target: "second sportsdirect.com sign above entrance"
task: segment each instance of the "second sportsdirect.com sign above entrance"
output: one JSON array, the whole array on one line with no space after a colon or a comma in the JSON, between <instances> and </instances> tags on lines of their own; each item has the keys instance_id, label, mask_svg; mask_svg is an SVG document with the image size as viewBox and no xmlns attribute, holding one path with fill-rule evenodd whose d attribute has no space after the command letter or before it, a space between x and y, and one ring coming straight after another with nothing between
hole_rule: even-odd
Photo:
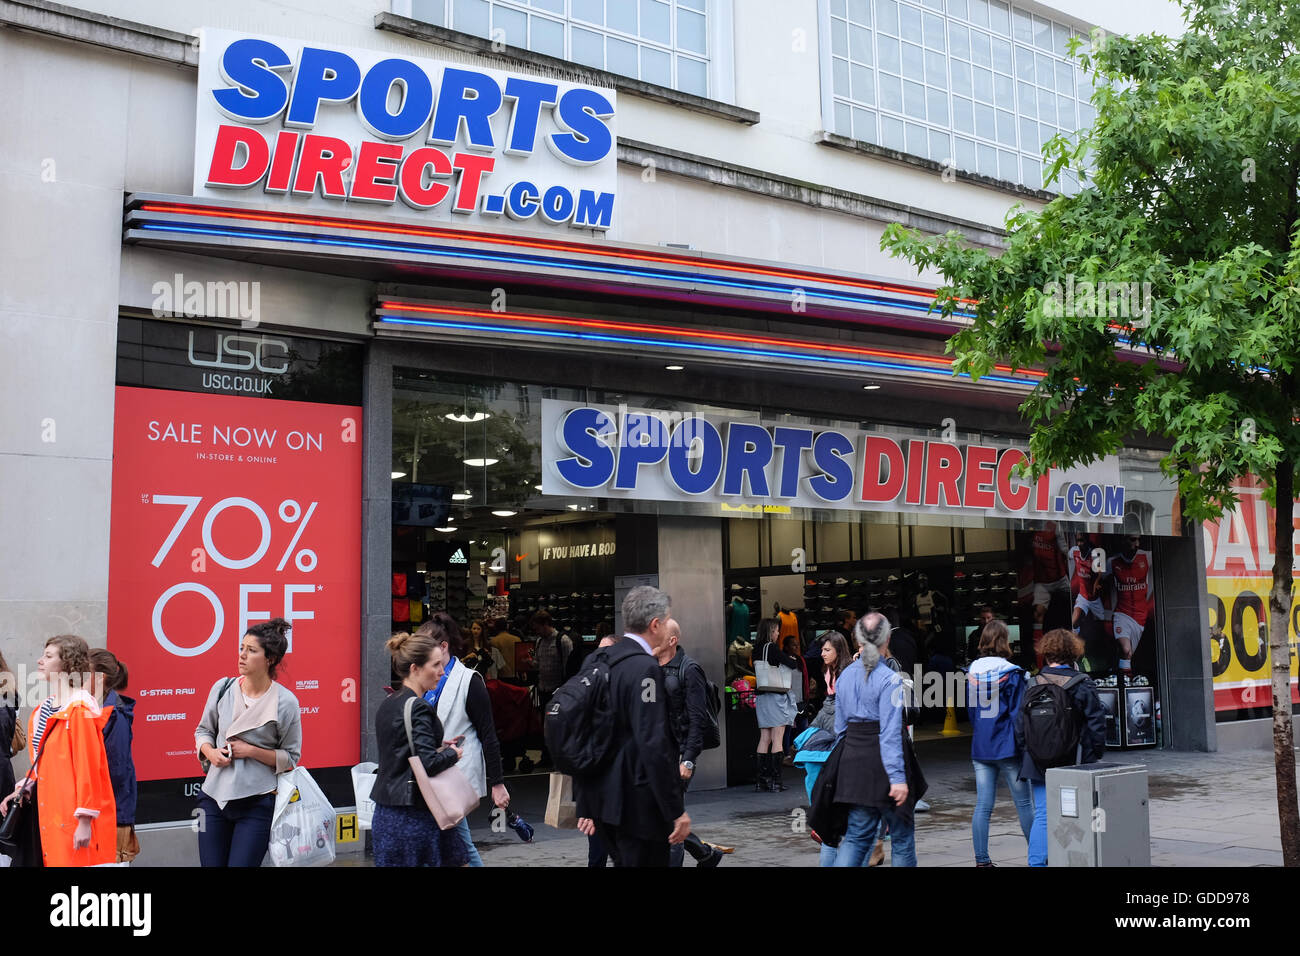
<instances>
[{"instance_id":1,"label":"second sportsdirect.com sign above entrance","mask_svg":"<svg viewBox=\"0 0 1300 956\"><path fill-rule=\"evenodd\" d=\"M227 199L234 195L261 202L275 196L297 208L340 214L374 215L374 206L499 230L506 219L534 225L608 230L614 222L616 176L615 93L611 90L383 52L207 29L201 35L193 195Z\"/></svg>"},{"instance_id":2,"label":"second sportsdirect.com sign above entrance","mask_svg":"<svg viewBox=\"0 0 1300 956\"><path fill-rule=\"evenodd\" d=\"M1117 457L1111 456L1084 467L1051 470L1034 483L1015 475L1016 466L1027 460L1027 451L1013 446L943 441L895 432L872 432L835 427L765 422L748 413L697 414L543 400L542 417L543 493L643 500L743 504L775 504L801 508L961 514L1119 523L1125 511L1125 493Z\"/></svg>"}]
</instances>

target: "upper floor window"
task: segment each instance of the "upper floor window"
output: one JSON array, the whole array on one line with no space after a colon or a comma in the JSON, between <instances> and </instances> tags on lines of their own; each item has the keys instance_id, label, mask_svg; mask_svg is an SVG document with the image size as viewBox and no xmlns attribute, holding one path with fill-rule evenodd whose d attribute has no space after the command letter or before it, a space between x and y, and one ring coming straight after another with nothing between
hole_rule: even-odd
<instances>
[{"instance_id":1,"label":"upper floor window","mask_svg":"<svg viewBox=\"0 0 1300 956\"><path fill-rule=\"evenodd\" d=\"M727 99L726 81L715 74L713 52L723 32L716 27L719 14L729 14L731 0L394 0L394 12L401 13L406 5L412 18L666 87L714 99Z\"/></svg>"},{"instance_id":2,"label":"upper floor window","mask_svg":"<svg viewBox=\"0 0 1300 956\"><path fill-rule=\"evenodd\" d=\"M1085 35L1064 23L997 0L822 0L823 109L827 128L844 135L1033 188L1042 188L1042 146L1058 132L1070 133L1091 126L1096 114L1090 103L1093 83L1068 57L1068 38ZM1078 191L1078 178L1067 170L1056 187L1068 193Z\"/></svg>"}]
</instances>

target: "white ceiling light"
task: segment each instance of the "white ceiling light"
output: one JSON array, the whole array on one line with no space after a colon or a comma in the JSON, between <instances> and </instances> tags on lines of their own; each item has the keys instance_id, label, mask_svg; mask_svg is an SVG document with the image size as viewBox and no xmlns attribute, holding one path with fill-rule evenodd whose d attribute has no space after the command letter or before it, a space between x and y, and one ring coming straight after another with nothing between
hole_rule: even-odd
<instances>
[{"instance_id":1,"label":"white ceiling light","mask_svg":"<svg viewBox=\"0 0 1300 956\"><path fill-rule=\"evenodd\" d=\"M468 458L464 460L464 464L474 467L487 467L498 463L499 459L493 458Z\"/></svg>"},{"instance_id":2,"label":"white ceiling light","mask_svg":"<svg viewBox=\"0 0 1300 956\"><path fill-rule=\"evenodd\" d=\"M438 527L433 530L442 533L451 533L457 530L455 527Z\"/></svg>"},{"instance_id":3,"label":"white ceiling light","mask_svg":"<svg viewBox=\"0 0 1300 956\"><path fill-rule=\"evenodd\" d=\"M453 493L451 498L456 501L464 501L469 500L474 496L467 490Z\"/></svg>"},{"instance_id":4,"label":"white ceiling light","mask_svg":"<svg viewBox=\"0 0 1300 956\"><path fill-rule=\"evenodd\" d=\"M391 479L398 479L406 477L407 473L399 471L395 471L391 473Z\"/></svg>"},{"instance_id":5,"label":"white ceiling light","mask_svg":"<svg viewBox=\"0 0 1300 956\"><path fill-rule=\"evenodd\" d=\"M533 486L536 490L541 491L545 490L544 489L542 484L537 484Z\"/></svg>"},{"instance_id":6,"label":"white ceiling light","mask_svg":"<svg viewBox=\"0 0 1300 956\"><path fill-rule=\"evenodd\" d=\"M464 413L449 413L444 416L454 422L465 424L477 423L486 420L491 417L490 413L482 412L476 412L472 414Z\"/></svg>"},{"instance_id":7,"label":"white ceiling light","mask_svg":"<svg viewBox=\"0 0 1300 956\"><path fill-rule=\"evenodd\" d=\"M863 390L877 390L881 388L880 384L876 384L868 384L863 386Z\"/></svg>"},{"instance_id":8,"label":"white ceiling light","mask_svg":"<svg viewBox=\"0 0 1300 956\"><path fill-rule=\"evenodd\" d=\"M493 510L491 513L496 516L501 517L510 517L515 515L518 513L513 510Z\"/></svg>"},{"instance_id":9,"label":"white ceiling light","mask_svg":"<svg viewBox=\"0 0 1300 956\"><path fill-rule=\"evenodd\" d=\"M666 365L664 369L671 371L679 371L684 370L684 366L680 365Z\"/></svg>"}]
</instances>

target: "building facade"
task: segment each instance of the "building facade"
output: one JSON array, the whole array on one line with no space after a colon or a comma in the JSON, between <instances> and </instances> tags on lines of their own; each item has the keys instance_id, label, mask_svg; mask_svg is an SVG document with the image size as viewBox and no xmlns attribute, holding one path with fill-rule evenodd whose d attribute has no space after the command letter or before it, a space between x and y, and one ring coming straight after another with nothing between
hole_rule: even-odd
<instances>
[{"instance_id":1,"label":"building facade","mask_svg":"<svg viewBox=\"0 0 1300 956\"><path fill-rule=\"evenodd\" d=\"M923 651L962 657L981 606L1009 620L1028 659L1034 631L1069 622L1085 564L1124 582L1091 623L1089 655L1099 674L1114 668L1114 610L1132 622L1133 708L1116 696L1116 746L1216 747L1202 538L1183 525L1154 440L1029 486L1014 473L1028 446L1017 410L1036 373L1003 369L977 383L953 377L942 347L953 327L928 310L935 281L880 253L881 231L892 221L998 248L1008 208L1045 203L1041 144L1091 123L1090 84L1068 55L1073 36L1179 28L1173 6L934 0L354 0L309 13L284 3L7 2L0 9L0 56L12 109L0 154L7 366L0 409L0 538L0 635L10 664L34 663L46 636L71 631L117 651L133 670L142 822L185 821L195 786L192 729L211 681L231 671L244 627L280 615L296 625L284 681L304 706L305 761L344 805L350 765L374 756L370 720L391 678L383 641L443 606L461 620L527 619L546 610L580 655L617 621L622 593L646 581L671 593L686 647L724 690L724 747L701 758L702 786L743 780L753 721L744 685L754 628L775 614L804 645L844 610L889 607L912 620ZM508 760L531 764L539 698L523 629L497 715L510 724Z\"/></svg>"}]
</instances>

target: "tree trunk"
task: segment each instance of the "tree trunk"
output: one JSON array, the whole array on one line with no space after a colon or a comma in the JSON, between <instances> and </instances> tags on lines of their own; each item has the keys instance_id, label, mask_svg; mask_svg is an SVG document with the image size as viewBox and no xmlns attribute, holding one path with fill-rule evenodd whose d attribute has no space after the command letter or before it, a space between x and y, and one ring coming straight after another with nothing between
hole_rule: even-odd
<instances>
[{"instance_id":1,"label":"tree trunk","mask_svg":"<svg viewBox=\"0 0 1300 956\"><path fill-rule=\"evenodd\" d=\"M1300 805L1297 800L1296 769L1293 735L1290 671L1289 621L1292 601L1293 566L1294 467L1292 461L1284 459L1276 467L1275 560L1270 601L1269 641L1273 700L1273 731L1279 823L1284 866L1300 866Z\"/></svg>"}]
</instances>

